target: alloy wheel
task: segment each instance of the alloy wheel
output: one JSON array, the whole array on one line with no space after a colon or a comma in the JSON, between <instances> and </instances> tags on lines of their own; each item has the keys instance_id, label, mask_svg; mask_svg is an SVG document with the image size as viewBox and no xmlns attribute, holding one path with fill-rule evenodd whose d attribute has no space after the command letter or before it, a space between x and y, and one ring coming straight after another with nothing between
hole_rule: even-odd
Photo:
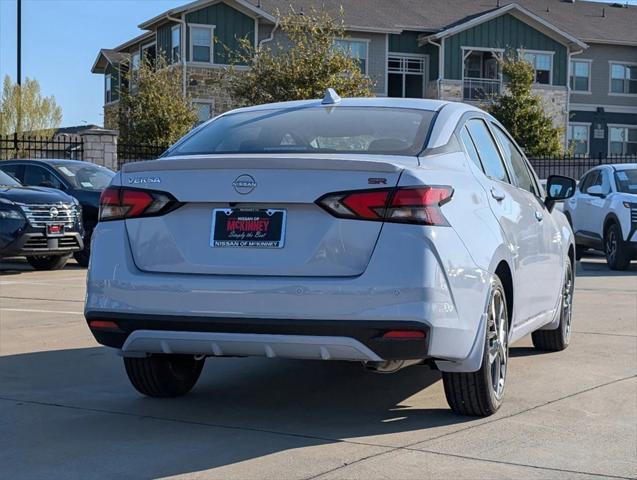
<instances>
[{"instance_id":1,"label":"alloy wheel","mask_svg":"<svg viewBox=\"0 0 637 480\"><path fill-rule=\"evenodd\" d=\"M568 343L570 338L571 332L572 306L573 292L573 273L570 265L566 270L562 296L562 320L564 328L564 337L565 343Z\"/></svg>"},{"instance_id":2,"label":"alloy wheel","mask_svg":"<svg viewBox=\"0 0 637 480\"><path fill-rule=\"evenodd\" d=\"M487 326L488 358L491 381L491 385L494 395L498 400L502 397L504 390L506 378L508 358L508 323L505 303L502 291L498 289L494 291L489 305Z\"/></svg>"},{"instance_id":3,"label":"alloy wheel","mask_svg":"<svg viewBox=\"0 0 637 480\"><path fill-rule=\"evenodd\" d=\"M616 257L618 245L617 238L615 231L611 228L607 234L606 243L606 249L605 249L608 262L612 263Z\"/></svg>"}]
</instances>

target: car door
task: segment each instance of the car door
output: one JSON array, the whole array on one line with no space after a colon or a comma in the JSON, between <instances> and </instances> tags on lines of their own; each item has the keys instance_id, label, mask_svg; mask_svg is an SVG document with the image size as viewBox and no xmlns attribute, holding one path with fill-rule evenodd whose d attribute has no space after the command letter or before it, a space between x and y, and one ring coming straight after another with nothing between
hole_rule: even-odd
<instances>
[{"instance_id":1,"label":"car door","mask_svg":"<svg viewBox=\"0 0 637 480\"><path fill-rule=\"evenodd\" d=\"M584 238L589 245L595 247L601 246L601 232L599 232L598 223L596 219L599 214L599 209L604 200L601 197L588 193L588 189L594 186L598 186L603 188L604 178L602 169L595 169L589 173L585 182L581 188L580 195L575 213L574 221L577 226L577 235ZM600 245L595 244L600 242Z\"/></svg>"},{"instance_id":2,"label":"car door","mask_svg":"<svg viewBox=\"0 0 637 480\"><path fill-rule=\"evenodd\" d=\"M555 308L561 289L563 274L563 263L562 234L554 218L545 206L540 189L524 155L505 130L495 123L490 124L497 140L513 181L517 187L517 191L533 211L535 219L540 230L539 241L536 245L536 260L529 268L533 270L532 276L535 281L535 286L529 296L531 301L541 306L540 313L551 311Z\"/></svg>"},{"instance_id":3,"label":"car door","mask_svg":"<svg viewBox=\"0 0 637 480\"><path fill-rule=\"evenodd\" d=\"M610 195L612 193L611 180L611 171L607 168L600 168L596 184L601 186L602 191L601 195L589 195L586 224L588 230L603 239L603 224L611 202Z\"/></svg>"},{"instance_id":4,"label":"car door","mask_svg":"<svg viewBox=\"0 0 637 480\"><path fill-rule=\"evenodd\" d=\"M495 140L483 118L470 118L465 125L482 164L484 172L479 179L486 191L492 211L498 220L512 254L514 265L514 304L513 327L541 314L547 303L543 289L538 288L537 272L543 268L546 260L541 254L540 246L543 242L543 230L536 216L536 211L526 193L512 184L511 177L498 148Z\"/></svg>"}]
</instances>

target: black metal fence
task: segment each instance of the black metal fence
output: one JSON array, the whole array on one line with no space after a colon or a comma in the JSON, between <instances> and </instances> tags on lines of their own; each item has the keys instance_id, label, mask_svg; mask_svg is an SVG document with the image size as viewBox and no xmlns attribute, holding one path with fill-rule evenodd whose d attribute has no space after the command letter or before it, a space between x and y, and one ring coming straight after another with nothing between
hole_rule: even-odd
<instances>
[{"instance_id":1,"label":"black metal fence","mask_svg":"<svg viewBox=\"0 0 637 480\"><path fill-rule=\"evenodd\" d=\"M596 157L580 156L546 157L538 158L529 158L530 162L541 179L545 179L550 175L554 174L567 176L577 180L589 169L599 165L612 164L637 163L637 155L600 155Z\"/></svg>"},{"instance_id":2,"label":"black metal fence","mask_svg":"<svg viewBox=\"0 0 637 480\"><path fill-rule=\"evenodd\" d=\"M10 135L6 136L0 136L0 160L4 160L16 158L53 158L83 160L84 151L82 137L74 135L58 135L52 138L39 136L15 135Z\"/></svg>"},{"instance_id":3,"label":"black metal fence","mask_svg":"<svg viewBox=\"0 0 637 480\"><path fill-rule=\"evenodd\" d=\"M168 145L150 144L130 144L118 143L117 147L118 169L121 169L122 164L132 162L156 159L170 147Z\"/></svg>"}]
</instances>

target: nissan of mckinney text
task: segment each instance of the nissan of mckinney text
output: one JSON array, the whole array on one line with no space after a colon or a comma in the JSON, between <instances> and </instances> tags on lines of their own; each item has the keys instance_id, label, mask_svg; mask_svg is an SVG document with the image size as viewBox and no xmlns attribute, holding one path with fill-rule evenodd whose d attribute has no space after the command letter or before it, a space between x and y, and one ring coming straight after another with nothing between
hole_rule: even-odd
<instances>
[{"instance_id":1,"label":"nissan of mckinney text","mask_svg":"<svg viewBox=\"0 0 637 480\"><path fill-rule=\"evenodd\" d=\"M537 350L561 351L570 344L575 252L574 237L566 218L553 204L574 194L575 181L555 175L547 180L548 196L521 150L501 124L481 110L461 103L414 99L342 99L330 89L324 99L263 105L230 111L195 128L157 160L126 164L101 195L99 221L93 235L93 253L87 279L86 322L98 342L119 350L129 379L138 392L155 398L183 395L195 386L207 358L257 356L277 358L356 361L377 372L391 373L409 365L426 364L441 371L446 397L453 412L484 417L499 409L506 389L510 345L530 333Z\"/></svg>"}]
</instances>

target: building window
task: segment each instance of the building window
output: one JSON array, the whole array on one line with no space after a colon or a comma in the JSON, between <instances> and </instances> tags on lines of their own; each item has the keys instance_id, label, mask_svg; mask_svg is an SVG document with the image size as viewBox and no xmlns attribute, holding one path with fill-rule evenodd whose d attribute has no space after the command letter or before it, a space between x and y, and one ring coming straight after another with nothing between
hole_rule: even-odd
<instances>
[{"instance_id":1,"label":"building window","mask_svg":"<svg viewBox=\"0 0 637 480\"><path fill-rule=\"evenodd\" d=\"M145 62L152 66L155 64L156 54L156 46L155 42L141 46L141 59Z\"/></svg>"},{"instance_id":2,"label":"building window","mask_svg":"<svg viewBox=\"0 0 637 480\"><path fill-rule=\"evenodd\" d=\"M203 26L190 26L190 58L192 62L209 63L213 63L213 40L214 26L205 25Z\"/></svg>"},{"instance_id":3,"label":"building window","mask_svg":"<svg viewBox=\"0 0 637 480\"><path fill-rule=\"evenodd\" d=\"M363 74L367 74L368 52L368 42L364 40L340 39L335 40L335 48L343 52L352 58L356 60L359 65L360 70Z\"/></svg>"},{"instance_id":4,"label":"building window","mask_svg":"<svg viewBox=\"0 0 637 480\"><path fill-rule=\"evenodd\" d=\"M535 73L534 82L540 84L552 84L552 69L553 57L551 53L533 52L523 51L522 57L533 66Z\"/></svg>"},{"instance_id":5,"label":"building window","mask_svg":"<svg viewBox=\"0 0 637 480\"><path fill-rule=\"evenodd\" d=\"M569 148L574 155L580 155L584 156L589 154L589 124L584 124L570 123L568 126L567 135Z\"/></svg>"},{"instance_id":6,"label":"building window","mask_svg":"<svg viewBox=\"0 0 637 480\"><path fill-rule=\"evenodd\" d=\"M198 117L197 124L200 124L212 118L213 114L213 103L209 101L195 101L194 104Z\"/></svg>"},{"instance_id":7,"label":"building window","mask_svg":"<svg viewBox=\"0 0 637 480\"><path fill-rule=\"evenodd\" d=\"M613 155L637 155L637 126L632 127L626 126L609 126L609 152Z\"/></svg>"},{"instance_id":8,"label":"building window","mask_svg":"<svg viewBox=\"0 0 637 480\"><path fill-rule=\"evenodd\" d=\"M586 60L575 60L571 62L571 67L570 88L572 91L583 92L590 92L591 61Z\"/></svg>"},{"instance_id":9,"label":"building window","mask_svg":"<svg viewBox=\"0 0 637 480\"><path fill-rule=\"evenodd\" d=\"M112 75L110 74L106 74L105 77L105 103L110 103L112 100Z\"/></svg>"},{"instance_id":10,"label":"building window","mask_svg":"<svg viewBox=\"0 0 637 480\"><path fill-rule=\"evenodd\" d=\"M175 63L179 62L181 58L180 50L181 46L181 29L179 25L171 27L171 62Z\"/></svg>"},{"instance_id":11,"label":"building window","mask_svg":"<svg viewBox=\"0 0 637 480\"><path fill-rule=\"evenodd\" d=\"M133 71L135 71L139 70L140 62L140 52L136 52L132 54L131 59L131 66Z\"/></svg>"},{"instance_id":12,"label":"building window","mask_svg":"<svg viewBox=\"0 0 637 480\"><path fill-rule=\"evenodd\" d=\"M610 66L611 74L610 89L611 93L628 94L637 94L637 65L632 65L615 63L611 63Z\"/></svg>"},{"instance_id":13,"label":"building window","mask_svg":"<svg viewBox=\"0 0 637 480\"><path fill-rule=\"evenodd\" d=\"M390 54L388 57L388 97L423 98L424 88L424 80L426 65L426 57L411 56L396 54Z\"/></svg>"}]
</instances>

